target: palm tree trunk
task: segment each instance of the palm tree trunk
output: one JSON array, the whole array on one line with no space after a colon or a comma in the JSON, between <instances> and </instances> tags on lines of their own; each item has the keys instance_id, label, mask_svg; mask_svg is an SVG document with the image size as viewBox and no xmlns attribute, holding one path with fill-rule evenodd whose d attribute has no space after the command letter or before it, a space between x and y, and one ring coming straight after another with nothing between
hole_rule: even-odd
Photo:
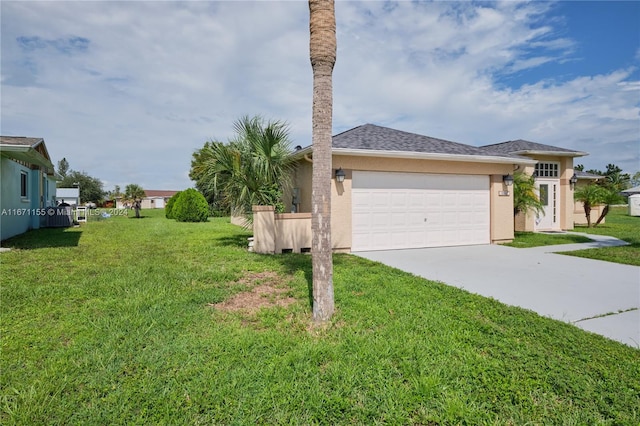
<instances>
[{"instance_id":1,"label":"palm tree trunk","mask_svg":"<svg viewBox=\"0 0 640 426\"><path fill-rule=\"evenodd\" d=\"M608 213L609 209L609 204L606 204L601 214L598 219L594 225L594 227L597 227L605 217Z\"/></svg>"},{"instance_id":2,"label":"palm tree trunk","mask_svg":"<svg viewBox=\"0 0 640 426\"><path fill-rule=\"evenodd\" d=\"M312 124L313 163L312 182L312 263L313 297L313 322L324 322L330 319L334 311L333 270L331 236L331 178L332 160L331 156L332 134L332 73L336 58L336 32L334 0L309 0L310 18L310 57L313 73L313 101Z\"/></svg>"},{"instance_id":3,"label":"palm tree trunk","mask_svg":"<svg viewBox=\"0 0 640 426\"><path fill-rule=\"evenodd\" d=\"M585 202L584 203L584 207L585 215L587 222L587 227L590 228L591 226L591 215L590 217L591 210L591 206L589 203Z\"/></svg>"}]
</instances>

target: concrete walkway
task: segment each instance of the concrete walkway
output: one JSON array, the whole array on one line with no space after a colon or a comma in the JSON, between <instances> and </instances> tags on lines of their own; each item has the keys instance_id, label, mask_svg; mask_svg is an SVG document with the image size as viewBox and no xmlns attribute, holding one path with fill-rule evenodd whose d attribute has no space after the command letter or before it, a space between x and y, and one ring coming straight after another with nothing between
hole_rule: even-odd
<instances>
[{"instance_id":1,"label":"concrete walkway","mask_svg":"<svg viewBox=\"0 0 640 426\"><path fill-rule=\"evenodd\" d=\"M355 255L379 262L431 280L440 281L486 297L491 297L504 303L529 309L541 315L571 323L579 327L640 349L640 267L556 254L556 252L624 245L626 242L610 237L587 235L595 241L586 243L539 247L526 249L492 245L358 252Z\"/></svg>"}]
</instances>

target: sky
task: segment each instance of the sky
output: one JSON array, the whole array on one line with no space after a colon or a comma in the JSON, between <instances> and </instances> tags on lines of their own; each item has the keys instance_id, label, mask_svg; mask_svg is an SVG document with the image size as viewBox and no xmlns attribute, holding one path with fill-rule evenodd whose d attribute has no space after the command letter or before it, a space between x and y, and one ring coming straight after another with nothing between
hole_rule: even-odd
<instances>
[{"instance_id":1,"label":"sky","mask_svg":"<svg viewBox=\"0 0 640 426\"><path fill-rule=\"evenodd\" d=\"M44 138L54 164L64 157L72 168L100 179L108 191L134 183L146 189L179 190L194 186L188 177L192 153L209 140L227 141L234 136L233 125L240 117L259 115L268 120L280 120L289 124L292 147L311 145L312 72L309 57L309 14L307 1L170 2L166 1L0 1L1 39L1 134ZM610 162L633 174L640 169L640 1L493 2L336 1L338 59L333 73L333 134L369 123L476 146L520 139L587 152L591 155L574 160L588 169L604 170Z\"/></svg>"}]
</instances>

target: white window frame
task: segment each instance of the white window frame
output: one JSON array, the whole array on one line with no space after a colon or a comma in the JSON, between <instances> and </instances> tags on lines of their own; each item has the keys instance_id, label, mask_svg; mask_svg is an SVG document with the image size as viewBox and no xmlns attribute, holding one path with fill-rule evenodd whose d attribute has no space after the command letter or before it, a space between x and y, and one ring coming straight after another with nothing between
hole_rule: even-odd
<instances>
[{"instance_id":1,"label":"white window frame","mask_svg":"<svg viewBox=\"0 0 640 426\"><path fill-rule=\"evenodd\" d=\"M20 197L23 199L28 199L29 193L29 175L28 173L24 171L20 171Z\"/></svg>"},{"instance_id":2,"label":"white window frame","mask_svg":"<svg viewBox=\"0 0 640 426\"><path fill-rule=\"evenodd\" d=\"M540 162L535 165L535 170L534 172L536 177L541 178L554 178L556 179L560 177L560 166L558 162Z\"/></svg>"}]
</instances>

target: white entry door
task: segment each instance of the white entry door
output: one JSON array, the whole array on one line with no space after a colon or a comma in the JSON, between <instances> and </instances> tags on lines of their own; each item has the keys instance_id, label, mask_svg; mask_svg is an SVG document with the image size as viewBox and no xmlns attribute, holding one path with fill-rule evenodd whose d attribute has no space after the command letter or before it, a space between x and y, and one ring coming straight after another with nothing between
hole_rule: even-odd
<instances>
[{"instance_id":1,"label":"white entry door","mask_svg":"<svg viewBox=\"0 0 640 426\"><path fill-rule=\"evenodd\" d=\"M352 251L396 249L462 245L490 244L490 209L489 176L477 175L441 175L433 174L354 171L352 185Z\"/></svg>"},{"instance_id":2,"label":"white entry door","mask_svg":"<svg viewBox=\"0 0 640 426\"><path fill-rule=\"evenodd\" d=\"M555 230L559 229L559 180L551 179L537 179L536 186L539 198L543 206L543 212L537 214L535 225L535 230Z\"/></svg>"}]
</instances>

